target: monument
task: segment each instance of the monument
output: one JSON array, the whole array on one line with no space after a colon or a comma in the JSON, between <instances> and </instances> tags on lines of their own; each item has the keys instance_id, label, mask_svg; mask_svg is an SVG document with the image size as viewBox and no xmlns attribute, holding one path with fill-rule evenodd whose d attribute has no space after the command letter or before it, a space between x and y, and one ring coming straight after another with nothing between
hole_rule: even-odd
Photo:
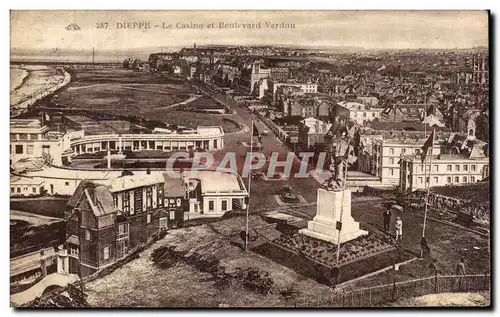
<instances>
[{"instance_id":1,"label":"monument","mask_svg":"<svg viewBox=\"0 0 500 317\"><path fill-rule=\"evenodd\" d=\"M323 188L318 189L317 198L317 211L315 216L312 221L308 221L308 227L299 231L299 233L335 244L346 242L367 234L368 232L359 228L359 223L355 221L351 215L351 192L346 186L346 180L347 166L357 160L354 151L354 139L355 130L351 128L351 131L343 134L332 142L331 159L330 169L333 174L322 186Z\"/></svg>"}]
</instances>

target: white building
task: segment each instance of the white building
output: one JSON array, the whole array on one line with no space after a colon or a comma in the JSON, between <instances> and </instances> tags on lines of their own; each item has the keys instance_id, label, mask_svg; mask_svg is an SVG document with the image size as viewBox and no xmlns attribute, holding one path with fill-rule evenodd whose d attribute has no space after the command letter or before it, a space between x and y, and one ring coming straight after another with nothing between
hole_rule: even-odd
<instances>
[{"instance_id":1,"label":"white building","mask_svg":"<svg viewBox=\"0 0 500 317\"><path fill-rule=\"evenodd\" d=\"M422 163L420 155L407 155L403 156L400 163L401 167L400 180L401 189L407 191L413 191L419 189L425 189L428 181L431 187L435 186L456 185L472 183L478 182L489 176L489 158L483 158L471 159L459 154L443 154L439 155L433 155L432 158L428 157L426 162Z\"/></svg>"},{"instance_id":2,"label":"white building","mask_svg":"<svg viewBox=\"0 0 500 317\"><path fill-rule=\"evenodd\" d=\"M331 127L333 125L314 118L310 117L300 121L299 127L299 143L308 148L312 147L316 144L324 144L325 142L324 137Z\"/></svg>"},{"instance_id":3,"label":"white building","mask_svg":"<svg viewBox=\"0 0 500 317\"><path fill-rule=\"evenodd\" d=\"M70 142L71 134L66 134L49 131L49 127L42 124L40 120L36 119L11 119L10 124L10 166L21 159L32 158L43 158L49 160L52 165L63 165L63 156L70 157Z\"/></svg>"},{"instance_id":4,"label":"white building","mask_svg":"<svg viewBox=\"0 0 500 317\"><path fill-rule=\"evenodd\" d=\"M374 139L371 157L371 164L369 164L371 168L370 174L378 176L384 185L399 185L400 175L400 159L402 155L421 154L421 149L427 138L422 138L418 140L414 139L406 139L400 138L398 139L388 139L380 140ZM428 155L437 155L441 154L441 150L444 142L436 140L433 148L429 149Z\"/></svg>"},{"instance_id":5,"label":"white building","mask_svg":"<svg viewBox=\"0 0 500 317\"><path fill-rule=\"evenodd\" d=\"M243 210L247 207L248 193L240 176L236 174L213 172L215 171L185 171L183 174L183 182L188 189L189 213L190 217L219 217L231 210Z\"/></svg>"},{"instance_id":6,"label":"white building","mask_svg":"<svg viewBox=\"0 0 500 317\"><path fill-rule=\"evenodd\" d=\"M95 135L87 135L71 138L71 149L78 155L84 153L93 153L101 151L112 150L130 150L134 151L151 150L173 151L178 150L187 150L199 148L207 150L218 150L223 148L224 144L224 132L221 126L201 126L196 129L178 132L163 130L164 133L142 134L122 134L121 136L117 134Z\"/></svg>"},{"instance_id":7,"label":"white building","mask_svg":"<svg viewBox=\"0 0 500 317\"><path fill-rule=\"evenodd\" d=\"M363 125L367 122L372 121L377 118L380 118L381 113L383 110L383 108L379 108L371 107L367 105L356 102L350 101L342 101L336 104L336 115L341 118L348 119L358 123L358 124Z\"/></svg>"}]
</instances>

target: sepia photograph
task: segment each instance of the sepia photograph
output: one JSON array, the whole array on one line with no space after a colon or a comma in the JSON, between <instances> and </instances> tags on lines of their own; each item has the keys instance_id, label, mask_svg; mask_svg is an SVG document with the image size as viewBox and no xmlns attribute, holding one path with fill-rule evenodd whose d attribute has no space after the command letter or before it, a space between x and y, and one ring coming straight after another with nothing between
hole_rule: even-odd
<instances>
[{"instance_id":1,"label":"sepia photograph","mask_svg":"<svg viewBox=\"0 0 500 317\"><path fill-rule=\"evenodd\" d=\"M484 10L401 11L223 10L10 10L10 306L17 309L30 308L384 308L461 307L491 308L492 283L490 141L491 12Z\"/></svg>"}]
</instances>

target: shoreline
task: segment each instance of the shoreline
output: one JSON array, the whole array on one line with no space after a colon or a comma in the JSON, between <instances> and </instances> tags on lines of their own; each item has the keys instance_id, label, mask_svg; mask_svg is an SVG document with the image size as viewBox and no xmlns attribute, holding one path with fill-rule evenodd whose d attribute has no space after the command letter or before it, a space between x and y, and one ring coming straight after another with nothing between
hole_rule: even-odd
<instances>
[{"instance_id":1,"label":"shoreline","mask_svg":"<svg viewBox=\"0 0 500 317\"><path fill-rule=\"evenodd\" d=\"M55 81L53 85L48 86L40 92L34 94L23 101L10 105L10 116L15 117L27 112L41 100L53 94L64 87L71 82L71 76L67 70L63 67L55 67L56 73L62 75L62 78ZM21 80L21 84L17 86L14 90L15 93L24 86L29 79L33 77L33 71L35 70L23 67L18 67L28 72L28 74Z\"/></svg>"}]
</instances>

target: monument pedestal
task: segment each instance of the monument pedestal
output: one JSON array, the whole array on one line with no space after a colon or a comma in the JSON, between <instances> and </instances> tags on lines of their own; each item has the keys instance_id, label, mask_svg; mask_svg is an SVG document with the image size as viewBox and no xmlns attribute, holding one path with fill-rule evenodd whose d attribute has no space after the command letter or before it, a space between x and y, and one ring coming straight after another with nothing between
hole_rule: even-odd
<instances>
[{"instance_id":1,"label":"monument pedestal","mask_svg":"<svg viewBox=\"0 0 500 317\"><path fill-rule=\"evenodd\" d=\"M340 244L369 233L359 228L359 223L355 221L351 215L351 192L348 188L342 191L331 191L323 189L318 189L317 200L317 212L312 221L308 221L308 225L307 229L301 229L299 233L335 244L339 242L338 238L337 221L340 221L341 211L342 207L342 227L340 235Z\"/></svg>"}]
</instances>

